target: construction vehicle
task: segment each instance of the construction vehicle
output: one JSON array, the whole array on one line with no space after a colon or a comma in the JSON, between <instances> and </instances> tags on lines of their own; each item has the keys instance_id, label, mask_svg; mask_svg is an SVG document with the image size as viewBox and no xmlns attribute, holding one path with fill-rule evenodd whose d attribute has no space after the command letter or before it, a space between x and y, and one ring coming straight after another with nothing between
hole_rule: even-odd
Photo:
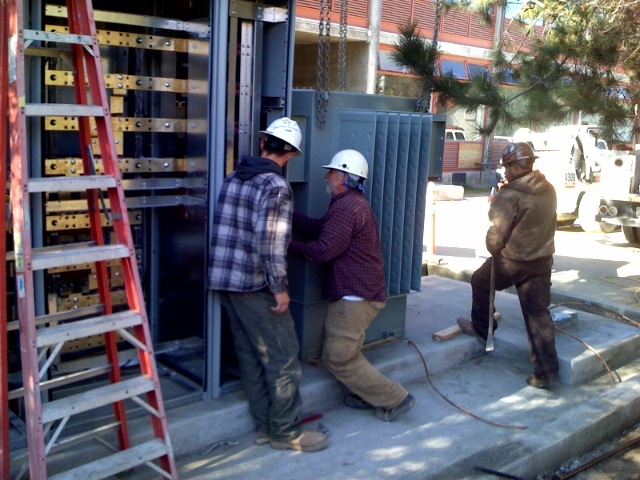
<instances>
[{"instance_id":1,"label":"construction vehicle","mask_svg":"<svg viewBox=\"0 0 640 480\"><path fill-rule=\"evenodd\" d=\"M626 240L632 244L640 244L640 164L637 155L629 154L618 158L602 170L601 191L598 208L595 220L615 227L620 226Z\"/></svg>"},{"instance_id":2,"label":"construction vehicle","mask_svg":"<svg viewBox=\"0 0 640 480\"><path fill-rule=\"evenodd\" d=\"M557 220L559 226L569 226L577 222L584 231L611 233L618 227L609 223L595 220L601 188L601 172L604 167L615 163L618 159L628 157L627 153L610 149L604 139L598 137L598 127L594 125L567 125L550 127L546 132L533 132L528 129L520 129L514 132L513 142L526 142L531 146L539 157L535 163L535 168L541 171L555 187L558 199Z\"/></svg>"},{"instance_id":3,"label":"construction vehicle","mask_svg":"<svg viewBox=\"0 0 640 480\"><path fill-rule=\"evenodd\" d=\"M158 458L165 477L175 476L171 454L182 454L239 431L233 422L217 420L212 409L193 405L241 390L236 357L225 314L215 293L206 289L208 234L220 185L242 154L258 154L258 132L282 115L294 118L303 129L304 153L286 168L298 212L321 216L328 206L322 167L335 151L354 147L369 159L373 176L368 196L379 220L388 286L388 304L368 330L366 342L403 336L407 294L420 288L427 179L441 177L445 116L415 113L415 99L328 91L328 83L317 89L292 89L295 1L152 0L139 3L120 0L78 0L94 8L82 17L93 24L96 32L69 30L71 15L63 0L8 0L23 13L20 42L2 40L4 45L18 45L28 80L22 83L25 93L13 107L17 115L32 114L15 137L23 140L21 154L30 158L19 170L26 178L13 188L30 201L21 218L6 225L6 315L9 330L0 339L9 364L0 370L0 382L8 384L9 394L0 393L4 409L0 422L11 438L1 440L2 478L16 478L30 457L52 457L52 465L38 466L32 478L44 479L77 461L82 465L92 457L81 449L96 445L122 451L118 430L107 405L121 394L93 396L84 406L105 403L103 412L58 418L77 404L57 409L52 430L41 429L37 415L71 395L110 385L109 373L120 370L124 379L135 369L158 369L136 384L163 396L163 403L126 398L134 411L128 427L133 444L153 430L156 438L142 457L144 465ZM325 304L320 297L319 267L290 261L291 310L300 336L301 357L314 356L321 345ZM30 252L84 242L128 259L96 258L76 264L41 263L30 269L21 252L19 227L30 233ZM103 118L108 105L111 134L95 134L106 123L82 116L84 81L73 61L77 41L99 61L103 78L100 88L93 77L90 92L107 92L98 117ZM153 405L165 403L181 421L181 430L171 432L171 446L156 439L167 430L164 424L144 425L148 413L164 421L164 410ZM93 327L74 329L74 323L91 314L108 316L118 327L109 333ZM37 368L43 388L23 392L23 375L34 376ZM49 340L65 337L65 341L34 347L40 328L52 333ZM132 297L138 299L141 314L127 315ZM12 193L10 216L16 220L18 197ZM134 460L113 462L108 468L129 468ZM116 170L112 156L106 161L105 149L117 153ZM100 143L110 136L114 144L106 148ZM22 279L28 277L33 284L22 289ZM38 188L29 187L31 178L38 178ZM346 37L340 36L340 45L346 53ZM38 448L29 446L35 431ZM319 23L328 27L326 10ZM55 190L54 183L73 191ZM97 63L89 70L97 77ZM67 424L62 434L57 422Z\"/></svg>"}]
</instances>

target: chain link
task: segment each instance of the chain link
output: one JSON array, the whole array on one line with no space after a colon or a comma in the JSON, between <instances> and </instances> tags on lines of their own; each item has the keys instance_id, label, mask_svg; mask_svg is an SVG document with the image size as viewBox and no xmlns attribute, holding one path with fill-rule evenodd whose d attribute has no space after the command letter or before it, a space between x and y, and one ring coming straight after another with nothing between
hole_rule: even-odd
<instances>
[{"instance_id":1,"label":"chain link","mask_svg":"<svg viewBox=\"0 0 640 480\"><path fill-rule=\"evenodd\" d=\"M317 123L319 128L324 127L326 120L326 114L329 96L329 74L330 52L330 26L331 0L320 0L319 4L320 10L318 41L317 76L317 90L316 94L317 114Z\"/></svg>"},{"instance_id":2,"label":"chain link","mask_svg":"<svg viewBox=\"0 0 640 480\"><path fill-rule=\"evenodd\" d=\"M346 67L347 45L347 0L341 0L340 9L339 39L338 52L338 66L339 90L343 92L346 91Z\"/></svg>"}]
</instances>

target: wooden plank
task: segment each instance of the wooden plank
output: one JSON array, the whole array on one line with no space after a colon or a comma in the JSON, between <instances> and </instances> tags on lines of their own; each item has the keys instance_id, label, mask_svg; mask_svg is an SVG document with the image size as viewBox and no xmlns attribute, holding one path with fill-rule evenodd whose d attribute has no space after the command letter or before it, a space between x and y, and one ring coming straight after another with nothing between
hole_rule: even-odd
<instances>
[{"instance_id":1,"label":"wooden plank","mask_svg":"<svg viewBox=\"0 0 640 480\"><path fill-rule=\"evenodd\" d=\"M458 325L455 325L436 332L432 334L432 339L436 341L440 341L440 342L449 340L457 336L463 332Z\"/></svg>"},{"instance_id":2,"label":"wooden plank","mask_svg":"<svg viewBox=\"0 0 640 480\"><path fill-rule=\"evenodd\" d=\"M449 340L463 333L458 325L455 325L433 333L432 335L432 339L440 342ZM497 323L501 318L501 312L494 312L494 321Z\"/></svg>"}]
</instances>

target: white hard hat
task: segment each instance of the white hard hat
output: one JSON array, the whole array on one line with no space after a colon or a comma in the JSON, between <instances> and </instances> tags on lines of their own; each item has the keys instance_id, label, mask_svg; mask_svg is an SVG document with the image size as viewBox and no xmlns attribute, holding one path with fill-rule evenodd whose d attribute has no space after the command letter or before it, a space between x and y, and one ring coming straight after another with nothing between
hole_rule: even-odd
<instances>
[{"instance_id":1,"label":"white hard hat","mask_svg":"<svg viewBox=\"0 0 640 480\"><path fill-rule=\"evenodd\" d=\"M330 164L322 166L323 168L339 170L366 179L368 175L368 164L366 158L358 151L351 149L347 149L337 152L332 158Z\"/></svg>"},{"instance_id":2,"label":"white hard hat","mask_svg":"<svg viewBox=\"0 0 640 480\"><path fill-rule=\"evenodd\" d=\"M281 117L271 123L266 130L261 131L258 133L265 135L270 135L282 140L295 148L298 152L298 154L302 153L300 147L302 139L302 134L297 122L287 117Z\"/></svg>"}]
</instances>

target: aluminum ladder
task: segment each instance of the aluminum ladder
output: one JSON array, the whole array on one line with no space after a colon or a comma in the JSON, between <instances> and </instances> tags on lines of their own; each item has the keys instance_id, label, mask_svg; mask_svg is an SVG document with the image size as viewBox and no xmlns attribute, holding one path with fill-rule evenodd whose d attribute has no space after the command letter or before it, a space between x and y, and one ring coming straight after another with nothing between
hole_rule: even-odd
<instances>
[{"instance_id":1,"label":"aluminum ladder","mask_svg":"<svg viewBox=\"0 0 640 480\"><path fill-rule=\"evenodd\" d=\"M9 118L8 124L11 178L11 209L16 285L15 292L19 324L28 460L19 476L29 470L30 479L102 479L145 464L166 478L178 479L169 435L159 380L118 164L91 0L67 0L68 30L50 32L27 29L24 0L6 0L8 25L2 43L9 46L7 91ZM30 158L28 126L32 116L39 120L47 116L77 117L78 136L84 174L76 177L30 177L30 166L41 159ZM33 194L47 195L61 192L86 193L90 228L90 241L52 246L33 246L30 206ZM36 316L34 275L39 271L88 263L95 266L100 303L99 307ZM115 422L75 435L76 441L110 428L118 432L116 453L97 459L82 459L79 465L52 466L48 461L53 449L62 441L61 432L72 416L105 408L112 411ZM30 103L24 56L30 47L43 57L68 56L73 66L75 104ZM48 371L66 342L97 335L103 335L105 364L100 368L77 372L56 378L49 378ZM126 292L127 308L113 312L106 262L120 262ZM128 430L126 410L132 405L142 409L150 422L149 434L133 446ZM137 371L123 375L118 356L118 344L124 340L136 350ZM92 131L99 147L104 173L97 176L93 158ZM68 385L81 379L73 393L43 400L61 385ZM96 371L101 374L100 381L85 382ZM107 218L109 236L103 224L102 218Z\"/></svg>"}]
</instances>

